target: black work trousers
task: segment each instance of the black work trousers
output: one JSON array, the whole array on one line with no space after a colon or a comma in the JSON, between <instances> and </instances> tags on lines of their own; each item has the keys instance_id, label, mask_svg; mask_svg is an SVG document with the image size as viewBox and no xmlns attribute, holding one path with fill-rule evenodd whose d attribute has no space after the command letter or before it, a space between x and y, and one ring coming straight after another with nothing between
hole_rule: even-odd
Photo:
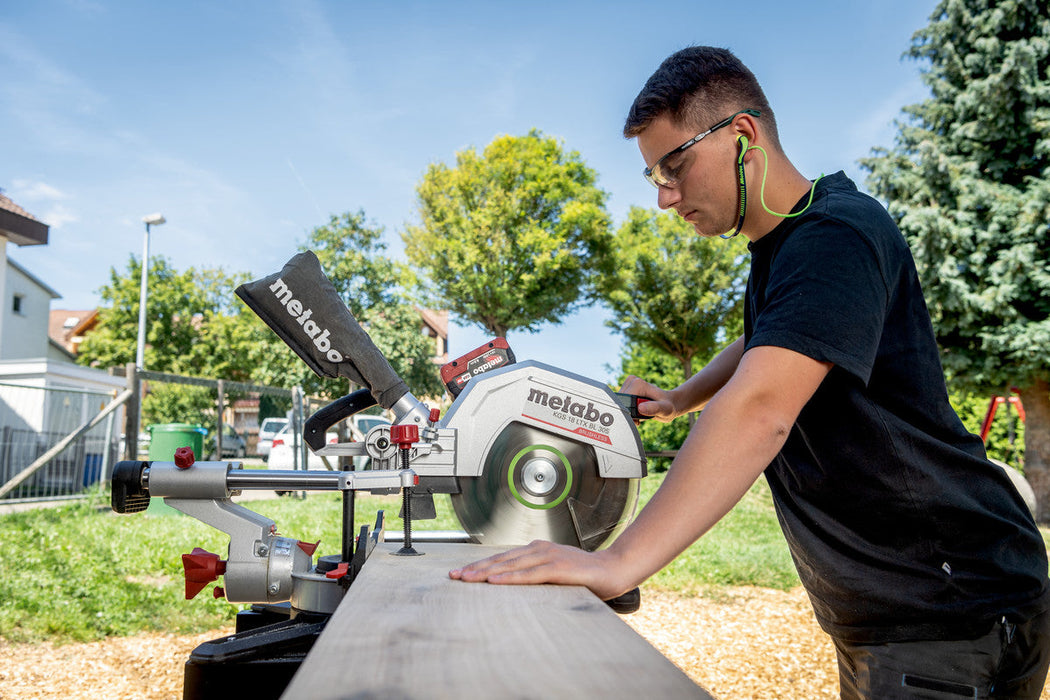
<instances>
[{"instance_id":1,"label":"black work trousers","mask_svg":"<svg viewBox=\"0 0 1050 700\"><path fill-rule=\"evenodd\" d=\"M869 700L925 698L943 700L965 698L1019 698L1037 700L1042 690L1050 663L1050 610L1030 620L1013 622L1003 617L986 636L970 640L896 642L881 644L859 644L834 640L838 657L841 697L845 700Z\"/></svg>"}]
</instances>

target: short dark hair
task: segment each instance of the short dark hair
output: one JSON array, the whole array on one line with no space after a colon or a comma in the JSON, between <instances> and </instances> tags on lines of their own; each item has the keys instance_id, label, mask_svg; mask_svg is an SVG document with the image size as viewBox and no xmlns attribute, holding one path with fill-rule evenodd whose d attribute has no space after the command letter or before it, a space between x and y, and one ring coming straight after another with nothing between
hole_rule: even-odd
<instances>
[{"instance_id":1,"label":"short dark hair","mask_svg":"<svg viewBox=\"0 0 1050 700\"><path fill-rule=\"evenodd\" d=\"M751 71L728 49L703 46L694 46L679 51L668 57L650 77L630 108L623 131L625 138L637 137L659 116L668 115L674 123L702 130L737 111L749 108L761 111L761 119L772 142L779 148L779 141L774 114L759 83Z\"/></svg>"}]
</instances>

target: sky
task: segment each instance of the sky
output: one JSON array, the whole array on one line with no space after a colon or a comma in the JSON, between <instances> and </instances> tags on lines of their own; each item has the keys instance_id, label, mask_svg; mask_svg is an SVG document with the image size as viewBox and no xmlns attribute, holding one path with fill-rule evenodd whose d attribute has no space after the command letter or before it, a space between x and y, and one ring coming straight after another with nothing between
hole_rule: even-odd
<instances>
[{"instance_id":1,"label":"sky","mask_svg":"<svg viewBox=\"0 0 1050 700\"><path fill-rule=\"evenodd\" d=\"M51 309L89 309L98 305L112 268L124 273L131 257L142 257L146 215L161 212L168 222L151 230L151 257L163 256L178 270L205 266L262 277L277 271L329 216L361 210L383 232L389 256L404 261L401 233L418 219L415 189L431 163L454 164L457 150L482 149L498 135L525 135L532 127L556 138L597 172L615 226L623 222L630 206L656 207L656 190L640 176L644 165L635 142L622 137L623 118L643 83L668 54L694 44L728 47L755 72L777 116L782 146L806 177L843 170L864 190L864 173L856 162L878 146L891 146L901 108L927 98L919 63L903 57L915 32L927 25L935 0L842 0L644 3L619 1L445 2L276 1L0 0L0 190L51 228L47 246L8 246L8 255L60 294ZM534 359L596 380L617 378L623 341L606 327L607 311L592 306L533 334L512 331L507 337L519 360ZM484 331L451 321L449 357L457 357L489 339Z\"/></svg>"}]
</instances>

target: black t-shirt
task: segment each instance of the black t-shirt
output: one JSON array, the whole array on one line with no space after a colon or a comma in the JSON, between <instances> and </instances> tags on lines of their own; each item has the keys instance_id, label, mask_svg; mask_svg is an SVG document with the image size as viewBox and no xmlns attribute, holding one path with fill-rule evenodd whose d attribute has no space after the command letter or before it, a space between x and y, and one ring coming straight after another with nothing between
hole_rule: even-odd
<instances>
[{"instance_id":1,"label":"black t-shirt","mask_svg":"<svg viewBox=\"0 0 1050 700\"><path fill-rule=\"evenodd\" d=\"M1047 558L1042 539L1024 503L1001 469L987 461L981 440L967 432L949 404L935 339L910 252L897 227L879 202L861 193L842 172L819 181L811 206L749 246L752 256L745 317L746 348L778 345L834 366L799 416L782 451L765 471L790 549L821 626L834 637L857 642L973 637L985 633L1002 614L1028 615L1047 606ZM804 208L808 193L793 210Z\"/></svg>"}]
</instances>

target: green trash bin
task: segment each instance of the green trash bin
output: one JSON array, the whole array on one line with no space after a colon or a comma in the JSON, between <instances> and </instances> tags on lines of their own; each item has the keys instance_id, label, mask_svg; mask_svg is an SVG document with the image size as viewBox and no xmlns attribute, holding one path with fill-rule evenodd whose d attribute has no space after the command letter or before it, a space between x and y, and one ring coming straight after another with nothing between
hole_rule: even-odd
<instances>
[{"instance_id":1,"label":"green trash bin","mask_svg":"<svg viewBox=\"0 0 1050 700\"><path fill-rule=\"evenodd\" d=\"M203 426L183 423L173 423L171 424L155 424L148 427L150 434L149 460L155 461L173 462L175 450L181 447L191 447L197 460L205 459L204 450L204 438L206 431Z\"/></svg>"}]
</instances>

